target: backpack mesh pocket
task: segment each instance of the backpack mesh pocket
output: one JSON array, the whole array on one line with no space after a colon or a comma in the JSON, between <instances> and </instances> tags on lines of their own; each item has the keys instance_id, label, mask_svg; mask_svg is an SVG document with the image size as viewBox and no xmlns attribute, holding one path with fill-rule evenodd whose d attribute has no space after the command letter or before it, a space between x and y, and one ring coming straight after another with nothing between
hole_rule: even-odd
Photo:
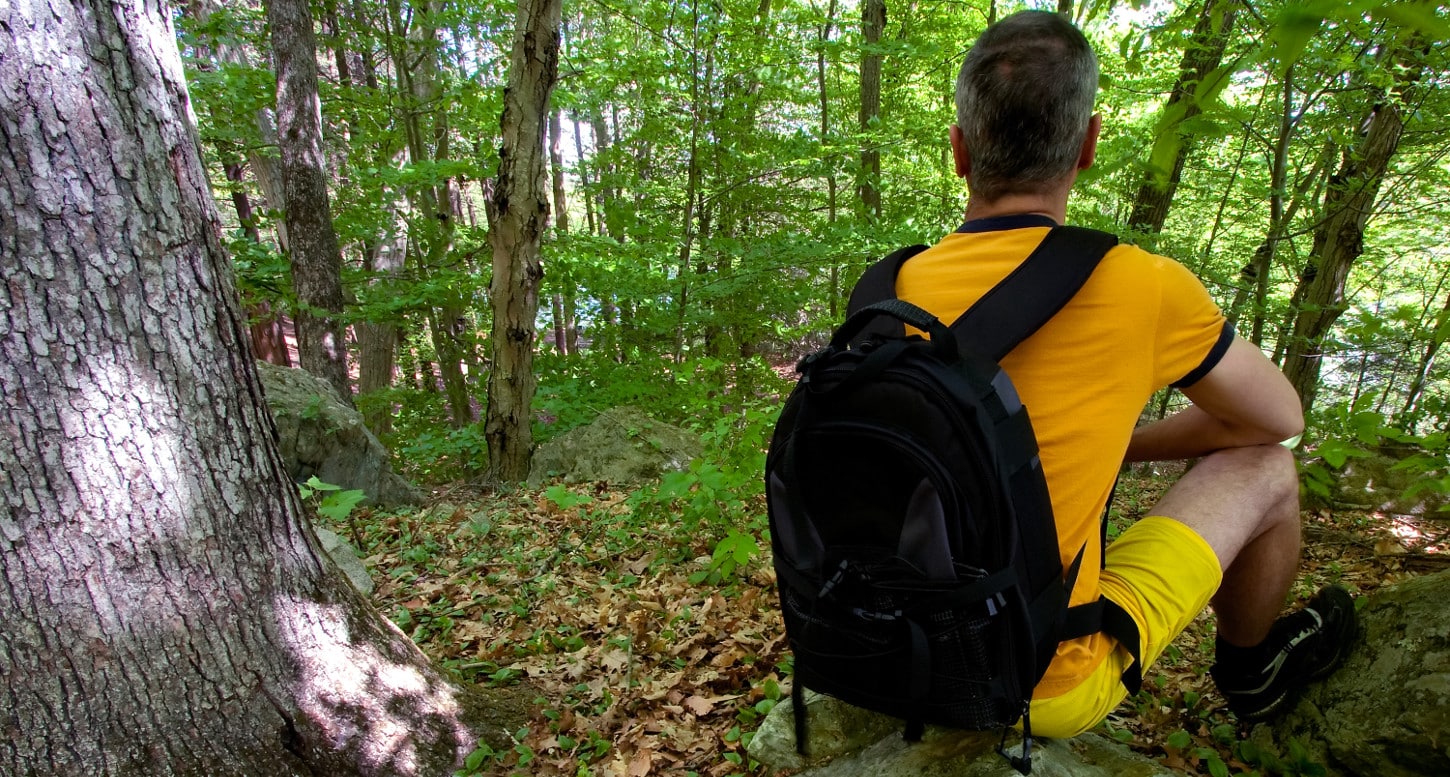
<instances>
[{"instance_id":1,"label":"backpack mesh pocket","mask_svg":"<svg viewBox=\"0 0 1450 777\"><path fill-rule=\"evenodd\" d=\"M814 601L782 586L782 607L797 662L798 676L805 686L852 703L904 718L968 729L991 729L1014 723L1021 711L1022 699L1017 683L1016 633L998 599L933 606L952 586L902 576L888 565L852 566L851 570Z\"/></svg>"}]
</instances>

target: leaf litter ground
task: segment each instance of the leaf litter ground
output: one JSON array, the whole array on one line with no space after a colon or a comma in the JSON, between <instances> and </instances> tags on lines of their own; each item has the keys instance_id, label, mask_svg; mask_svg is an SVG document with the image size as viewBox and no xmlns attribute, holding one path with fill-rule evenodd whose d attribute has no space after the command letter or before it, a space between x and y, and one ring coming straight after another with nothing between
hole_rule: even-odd
<instances>
[{"instance_id":1,"label":"leaf litter ground","mask_svg":"<svg viewBox=\"0 0 1450 777\"><path fill-rule=\"evenodd\" d=\"M601 488L574 488L569 499L530 490L502 496L459 489L437 496L427 509L404 513L361 513L339 528L363 548L377 586L373 601L433 658L467 684L523 684L538 704L535 720L515 733L513 749L475 755L477 775L721 775L763 773L746 757L744 744L771 706L788 691L788 657L767 549L729 581L715 586L690 582L707 567L715 537L687 533L667 519L640 519L627 501L628 493ZM1100 727L1100 731L1184 774L1252 774L1237 745L1247 732L1227 713L1206 671L1212 660L1212 615L1204 614L1183 634L1149 673L1143 692L1130 699ZM1326 582L1340 582L1359 594L1447 565L1446 537L1426 539L1386 516L1321 511L1305 514L1305 561L1293 595L1301 603ZM1125 475L1115 502L1114 529L1143 514L1170 481L1159 471Z\"/></svg>"}]
</instances>

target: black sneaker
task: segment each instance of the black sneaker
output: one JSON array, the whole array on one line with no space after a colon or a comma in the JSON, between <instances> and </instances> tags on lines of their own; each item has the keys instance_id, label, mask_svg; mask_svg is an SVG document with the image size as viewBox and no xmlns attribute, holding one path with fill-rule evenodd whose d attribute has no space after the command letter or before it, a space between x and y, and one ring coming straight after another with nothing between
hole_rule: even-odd
<instances>
[{"instance_id":1,"label":"black sneaker","mask_svg":"<svg viewBox=\"0 0 1450 777\"><path fill-rule=\"evenodd\" d=\"M1331 585L1318 592L1303 609L1280 618L1274 623L1264 643L1265 657L1260 669L1252 672L1231 672L1216 663L1210 671L1215 683L1227 699L1229 707L1242 721L1262 721L1290 708L1290 704L1309 682L1326 677L1341 665L1349 652L1356 629L1357 618L1352 597L1343 587Z\"/></svg>"}]
</instances>

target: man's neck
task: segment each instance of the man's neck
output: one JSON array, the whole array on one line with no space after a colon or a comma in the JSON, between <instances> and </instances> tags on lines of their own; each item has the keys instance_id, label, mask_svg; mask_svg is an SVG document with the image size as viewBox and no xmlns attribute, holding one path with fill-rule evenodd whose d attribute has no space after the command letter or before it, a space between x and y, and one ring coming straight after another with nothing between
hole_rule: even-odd
<instances>
[{"instance_id":1,"label":"man's neck","mask_svg":"<svg viewBox=\"0 0 1450 777\"><path fill-rule=\"evenodd\" d=\"M991 201L986 201L976 196L969 196L965 217L967 221L1004 216L1034 214L1048 217L1058 224L1065 224L1068 196L1072 183L1069 179L1060 190L1042 193L1029 193L1008 194Z\"/></svg>"}]
</instances>

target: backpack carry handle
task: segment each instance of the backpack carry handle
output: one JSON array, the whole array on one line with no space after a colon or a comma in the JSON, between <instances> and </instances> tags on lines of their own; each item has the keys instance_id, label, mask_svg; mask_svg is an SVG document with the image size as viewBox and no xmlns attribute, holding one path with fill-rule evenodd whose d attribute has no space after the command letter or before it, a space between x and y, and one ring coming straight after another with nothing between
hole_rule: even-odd
<instances>
[{"instance_id":1,"label":"backpack carry handle","mask_svg":"<svg viewBox=\"0 0 1450 777\"><path fill-rule=\"evenodd\" d=\"M882 316L889 316L929 334L933 350L938 357L947 361L955 359L958 354L957 342L946 325L930 313L917 306L899 299L892 299L870 305L852 314L836 332L830 342L830 348L843 350L873 321Z\"/></svg>"}]
</instances>

